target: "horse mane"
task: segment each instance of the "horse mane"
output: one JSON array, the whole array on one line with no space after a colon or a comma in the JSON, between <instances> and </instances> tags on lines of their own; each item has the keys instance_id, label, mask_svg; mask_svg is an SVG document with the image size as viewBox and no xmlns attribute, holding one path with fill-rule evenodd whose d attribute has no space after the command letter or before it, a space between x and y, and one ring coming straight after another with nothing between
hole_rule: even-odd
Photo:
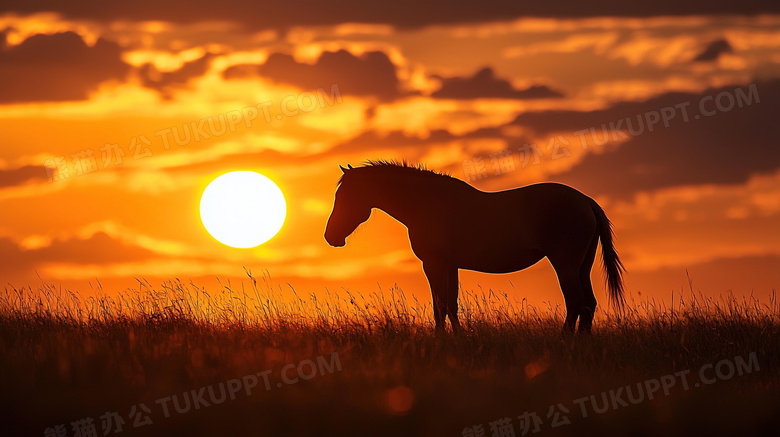
<instances>
[{"instance_id":1,"label":"horse mane","mask_svg":"<svg viewBox=\"0 0 780 437\"><path fill-rule=\"evenodd\" d=\"M400 175L412 175L430 177L434 177L454 179L450 174L429 169L423 163L411 163L406 160L367 160L359 167L350 168L348 171L359 169L374 168L381 171L391 172ZM344 172L338 182L339 186L342 182L344 177L347 173Z\"/></svg>"}]
</instances>

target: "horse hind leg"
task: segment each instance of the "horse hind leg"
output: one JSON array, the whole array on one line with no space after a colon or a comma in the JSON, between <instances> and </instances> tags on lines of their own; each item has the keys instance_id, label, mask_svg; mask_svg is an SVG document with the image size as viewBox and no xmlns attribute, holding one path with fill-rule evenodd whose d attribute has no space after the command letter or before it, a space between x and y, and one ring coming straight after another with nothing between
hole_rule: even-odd
<instances>
[{"instance_id":1,"label":"horse hind leg","mask_svg":"<svg viewBox=\"0 0 780 437\"><path fill-rule=\"evenodd\" d=\"M582 312L584 301L580 277L580 261L574 262L571 260L550 259L552 263L557 275L565 301L566 309L566 317L563 328L564 332L574 332L578 318Z\"/></svg>"},{"instance_id":2,"label":"horse hind leg","mask_svg":"<svg viewBox=\"0 0 780 437\"><path fill-rule=\"evenodd\" d=\"M598 234L596 234L589 248L580 270L580 281L583 294L583 305L580 314L578 331L582 333L590 333L597 303L594 293L590 276L596 253L598 242Z\"/></svg>"}]
</instances>

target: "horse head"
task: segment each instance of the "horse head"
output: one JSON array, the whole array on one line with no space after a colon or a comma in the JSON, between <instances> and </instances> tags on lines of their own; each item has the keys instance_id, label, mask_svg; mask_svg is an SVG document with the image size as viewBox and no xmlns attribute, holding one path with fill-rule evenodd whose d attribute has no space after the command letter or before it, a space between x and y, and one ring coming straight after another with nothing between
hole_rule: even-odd
<instances>
[{"instance_id":1,"label":"horse head","mask_svg":"<svg viewBox=\"0 0 780 437\"><path fill-rule=\"evenodd\" d=\"M344 247L346 238L362 223L369 219L371 212L371 207L364 198L362 191L363 186L357 181L355 181L351 164L348 168L340 167L343 173L338 190L336 191L333 209L329 218L324 236L326 240L331 246L338 247Z\"/></svg>"}]
</instances>

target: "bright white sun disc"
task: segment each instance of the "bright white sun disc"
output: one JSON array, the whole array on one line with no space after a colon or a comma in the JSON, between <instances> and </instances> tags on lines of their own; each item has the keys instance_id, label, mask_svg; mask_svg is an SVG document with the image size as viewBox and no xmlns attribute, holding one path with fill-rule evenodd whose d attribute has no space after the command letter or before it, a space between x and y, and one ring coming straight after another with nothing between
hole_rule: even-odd
<instances>
[{"instance_id":1,"label":"bright white sun disc","mask_svg":"<svg viewBox=\"0 0 780 437\"><path fill-rule=\"evenodd\" d=\"M284 223L286 215L286 202L281 189L270 179L258 173L247 171L236 171L219 176L208 185L201 198L200 209L202 223L211 236L225 245L238 248L248 248L255 247L268 241L278 233Z\"/></svg>"}]
</instances>

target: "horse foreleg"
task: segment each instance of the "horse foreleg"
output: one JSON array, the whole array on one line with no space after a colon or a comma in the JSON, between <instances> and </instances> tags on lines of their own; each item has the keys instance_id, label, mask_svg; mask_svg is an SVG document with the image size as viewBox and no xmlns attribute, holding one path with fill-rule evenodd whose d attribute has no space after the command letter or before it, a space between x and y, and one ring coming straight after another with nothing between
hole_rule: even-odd
<instances>
[{"instance_id":1,"label":"horse foreleg","mask_svg":"<svg viewBox=\"0 0 780 437\"><path fill-rule=\"evenodd\" d=\"M458 334L460 331L460 324L458 316L458 297L459 293L458 274L458 268L450 268L447 274L448 278L447 283L447 295L446 309L452 328L454 334Z\"/></svg>"},{"instance_id":2,"label":"horse foreleg","mask_svg":"<svg viewBox=\"0 0 780 437\"><path fill-rule=\"evenodd\" d=\"M434 262L423 262L423 269L428 280L432 295L434 319L437 331L444 331L445 327L445 320L447 313L449 272L447 268L442 264Z\"/></svg>"}]
</instances>

